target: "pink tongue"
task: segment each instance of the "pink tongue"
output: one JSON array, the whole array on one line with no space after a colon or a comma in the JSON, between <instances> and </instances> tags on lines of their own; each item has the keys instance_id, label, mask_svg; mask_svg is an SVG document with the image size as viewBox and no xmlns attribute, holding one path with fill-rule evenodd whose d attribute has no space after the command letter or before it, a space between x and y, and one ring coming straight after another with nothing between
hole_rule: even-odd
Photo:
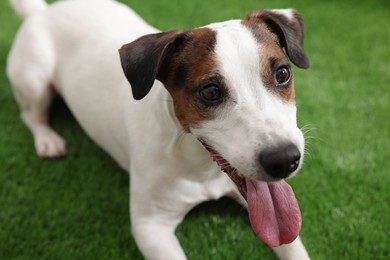
<instances>
[{"instance_id":1,"label":"pink tongue","mask_svg":"<svg viewBox=\"0 0 390 260\"><path fill-rule=\"evenodd\" d=\"M293 242L298 235L301 227L301 213L296 199L292 189L285 181L272 182L268 183L266 182L256 181L246 178L247 198L250 222L254 231L258 237L271 247L275 247Z\"/></svg>"}]
</instances>

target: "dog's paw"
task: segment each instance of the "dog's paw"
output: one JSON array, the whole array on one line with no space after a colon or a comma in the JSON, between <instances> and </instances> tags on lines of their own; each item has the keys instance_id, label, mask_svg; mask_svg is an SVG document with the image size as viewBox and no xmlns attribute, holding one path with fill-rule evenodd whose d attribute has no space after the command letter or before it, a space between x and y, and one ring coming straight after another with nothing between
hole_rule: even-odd
<instances>
[{"instance_id":1,"label":"dog's paw","mask_svg":"<svg viewBox=\"0 0 390 260\"><path fill-rule=\"evenodd\" d=\"M42 158L59 158L65 156L67 151L66 148L66 144L65 140L56 133L54 131L48 130L43 131L43 132L36 136L35 141L35 146L38 156Z\"/></svg>"}]
</instances>

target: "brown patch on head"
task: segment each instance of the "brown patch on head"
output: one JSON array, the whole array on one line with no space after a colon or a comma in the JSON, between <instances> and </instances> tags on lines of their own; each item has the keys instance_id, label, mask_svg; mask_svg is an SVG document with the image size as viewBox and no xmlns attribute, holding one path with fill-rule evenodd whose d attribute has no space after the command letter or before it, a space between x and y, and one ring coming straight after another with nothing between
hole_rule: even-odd
<instances>
[{"instance_id":1,"label":"brown patch on head","mask_svg":"<svg viewBox=\"0 0 390 260\"><path fill-rule=\"evenodd\" d=\"M245 20L241 23L249 29L256 40L259 44L259 52L261 67L261 76L264 84L268 90L280 96L285 102L295 102L295 94L293 72L290 68L287 56L283 51L280 39L276 32L272 30L266 20L264 20L262 14L264 11L253 11L246 16ZM275 76L277 70L282 66L286 66L289 70L291 74L291 79L289 84L287 84L281 88L277 83ZM265 12L269 13L269 11L265 11Z\"/></svg>"},{"instance_id":2,"label":"brown patch on head","mask_svg":"<svg viewBox=\"0 0 390 260\"><path fill-rule=\"evenodd\" d=\"M266 88L272 92L280 96L284 101L294 103L295 101L295 93L293 72L285 55L277 44L268 42L264 42L259 46L261 46L260 53L261 73L261 77ZM277 70L282 66L287 66L291 74L291 78L289 83L285 86L281 87L277 84L276 80L276 76Z\"/></svg>"},{"instance_id":3,"label":"brown patch on head","mask_svg":"<svg viewBox=\"0 0 390 260\"><path fill-rule=\"evenodd\" d=\"M304 38L304 26L302 17L294 10L290 9L283 12L289 12L288 16L280 11L267 10L257 11L253 11L246 15L245 21L250 27L256 31L256 24L264 24L268 30L276 36L281 47L284 48L291 61L297 66L304 69L309 68L309 61L303 48Z\"/></svg>"},{"instance_id":4,"label":"brown patch on head","mask_svg":"<svg viewBox=\"0 0 390 260\"><path fill-rule=\"evenodd\" d=\"M217 73L217 63L215 57L214 49L216 41L216 32L208 28L201 28L186 32L180 45L176 47L172 57L163 64L165 68L165 76L161 79L173 98L175 113L185 131L189 131L190 127L195 127L204 121L213 119L215 109L202 103L199 97L199 89L218 80Z\"/></svg>"},{"instance_id":5,"label":"brown patch on head","mask_svg":"<svg viewBox=\"0 0 390 260\"><path fill-rule=\"evenodd\" d=\"M132 42L124 45L119 49L122 67L126 77L130 83L134 99L138 100L142 99L148 94L154 83L155 79L161 80L173 98L174 106L176 115L185 130L189 131L191 127L196 127L203 121L212 119L215 113L215 104L205 102L205 99L200 98L199 89L209 84L213 84L218 85L222 82L217 70L217 63L215 58L214 49L216 41L216 32L207 28L202 28L190 31L172 31L153 34L143 36Z\"/></svg>"}]
</instances>

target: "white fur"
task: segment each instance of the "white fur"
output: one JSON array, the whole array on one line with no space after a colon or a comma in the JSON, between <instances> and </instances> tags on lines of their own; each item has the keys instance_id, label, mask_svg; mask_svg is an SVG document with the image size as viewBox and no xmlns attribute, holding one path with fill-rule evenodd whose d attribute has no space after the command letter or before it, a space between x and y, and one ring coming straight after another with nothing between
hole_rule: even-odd
<instances>
[{"instance_id":1,"label":"white fur","mask_svg":"<svg viewBox=\"0 0 390 260\"><path fill-rule=\"evenodd\" d=\"M286 17L290 20L293 20L294 16L294 12L293 9L272 9L273 12L277 13Z\"/></svg>"},{"instance_id":2,"label":"white fur","mask_svg":"<svg viewBox=\"0 0 390 260\"><path fill-rule=\"evenodd\" d=\"M43 0L33 0L35 1L27 0L10 0L11 3L13 7L19 16L23 17L23 18L28 16L28 15L37 13L42 11L46 9L47 5L45 1Z\"/></svg>"},{"instance_id":3,"label":"white fur","mask_svg":"<svg viewBox=\"0 0 390 260\"><path fill-rule=\"evenodd\" d=\"M217 44L215 50L220 68L220 72L223 76L229 89L230 99L234 100L224 107L219 117L211 121L205 122L199 128L191 129L192 133L213 147L231 164L241 173L247 173L250 178L267 180L268 176L260 171L258 165L258 152L274 144L288 141L297 146L301 154L304 155L304 141L303 134L297 126L295 104L281 100L277 95L272 93L263 85L260 72L262 70L259 53L260 45L253 36L251 32L242 25L239 21L235 20L211 25L209 27L217 30ZM231 137L226 142L226 136ZM299 171L299 167L295 172Z\"/></svg>"},{"instance_id":4,"label":"white fur","mask_svg":"<svg viewBox=\"0 0 390 260\"><path fill-rule=\"evenodd\" d=\"M133 234L140 250L147 259L185 259L185 255L174 233L176 227L191 208L204 201L219 198L225 195L238 196L237 188L227 176L223 174L194 136L189 134L184 135L173 111L171 98L161 83L157 81L149 94L141 101L134 101L131 97L131 89L122 71L117 50L125 43L131 42L140 36L158 31L147 24L134 12L121 4L108 0L77 0L60 2L41 9L43 1L33 0L20 1L14 0L14 8L23 16L28 16L18 33L8 59L7 74L13 86L15 96L20 106L22 117L34 136L37 153L42 157L56 157L66 154L66 143L48 124L47 113L54 91L62 96L76 118L88 135L105 150L125 169L131 173L130 190L130 211ZM301 137L295 126L295 107L284 103L263 90L263 86L257 85L259 68L254 57L256 44L247 31L237 22L231 22L231 29L239 33L233 37L227 29L218 28L217 51L219 62L232 91L239 85L243 92L234 92L237 103L235 108L228 108L229 119L219 119L208 124L216 130L223 124L234 126L237 122L253 128L247 137L255 139L253 145L260 144L255 131L268 120L281 128L277 135L293 140L303 150ZM281 259L307 259L307 253L298 238L293 244L273 249ZM230 160L244 160L253 147L238 146L243 156L236 158L231 154L225 155ZM281 111L275 118L259 115L258 108L266 112L275 108ZM252 68L248 71L243 71L237 66L227 66L231 62ZM218 143L224 143L216 133L207 134ZM237 138L234 142L239 145L240 136L245 133L231 131ZM243 56L237 54L238 49L247 51ZM255 122L248 121L247 116L258 118ZM207 135L199 129L192 129L202 135ZM230 45L226 41L227 37L235 43Z\"/></svg>"}]
</instances>

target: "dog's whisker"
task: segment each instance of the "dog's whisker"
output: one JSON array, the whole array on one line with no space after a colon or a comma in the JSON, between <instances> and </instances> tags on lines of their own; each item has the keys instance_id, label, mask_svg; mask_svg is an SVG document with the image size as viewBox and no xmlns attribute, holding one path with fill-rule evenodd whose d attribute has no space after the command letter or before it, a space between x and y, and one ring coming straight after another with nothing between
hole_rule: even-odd
<instances>
[{"instance_id":1,"label":"dog's whisker","mask_svg":"<svg viewBox=\"0 0 390 260\"><path fill-rule=\"evenodd\" d=\"M315 131L318 129L314 127L302 127L301 130L304 135L305 135L310 132Z\"/></svg>"},{"instance_id":2,"label":"dog's whisker","mask_svg":"<svg viewBox=\"0 0 390 260\"><path fill-rule=\"evenodd\" d=\"M311 147L305 147L304 152L305 156L308 156L312 161L313 157L310 150ZM303 163L305 162L304 160Z\"/></svg>"}]
</instances>

